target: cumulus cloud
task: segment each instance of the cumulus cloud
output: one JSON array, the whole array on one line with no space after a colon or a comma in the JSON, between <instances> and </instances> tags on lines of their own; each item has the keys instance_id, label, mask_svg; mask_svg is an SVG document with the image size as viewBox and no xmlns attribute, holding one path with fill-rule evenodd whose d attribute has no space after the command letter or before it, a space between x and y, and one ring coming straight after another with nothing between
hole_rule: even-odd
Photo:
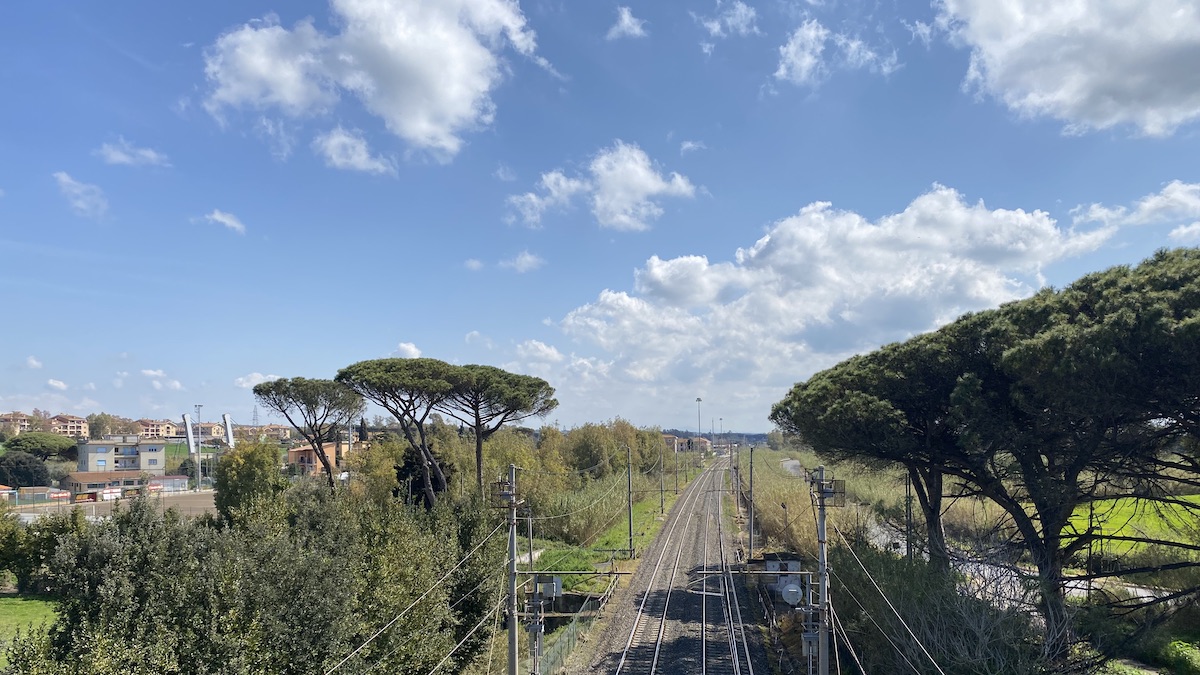
<instances>
[{"instance_id":1,"label":"cumulus cloud","mask_svg":"<svg viewBox=\"0 0 1200 675\"><path fill-rule=\"evenodd\" d=\"M712 16L702 16L692 13L693 18L714 38L722 38L730 35L745 36L761 33L756 25L757 15L756 9L738 0L734 1L723 10L719 10L722 3L718 2L718 12Z\"/></svg>"},{"instance_id":2,"label":"cumulus cloud","mask_svg":"<svg viewBox=\"0 0 1200 675\"><path fill-rule=\"evenodd\" d=\"M789 82L796 85L812 87L820 83L835 68L866 71L887 76L900 67L895 51L886 54L854 35L831 31L815 19L808 19L791 33L786 43L779 48L780 59L774 77L778 80Z\"/></svg>"},{"instance_id":3,"label":"cumulus cloud","mask_svg":"<svg viewBox=\"0 0 1200 675\"><path fill-rule=\"evenodd\" d=\"M34 356L30 355L26 359L25 363L27 368L32 369L40 369L43 367L43 363L38 359Z\"/></svg>"},{"instance_id":4,"label":"cumulus cloud","mask_svg":"<svg viewBox=\"0 0 1200 675\"><path fill-rule=\"evenodd\" d=\"M165 371L158 369L142 369L141 374L147 377L158 378L162 378L166 376Z\"/></svg>"},{"instance_id":5,"label":"cumulus cloud","mask_svg":"<svg viewBox=\"0 0 1200 675\"><path fill-rule=\"evenodd\" d=\"M221 225L239 234L244 235L246 230L244 224L233 214L216 209L203 217L203 219L208 222Z\"/></svg>"},{"instance_id":6,"label":"cumulus cloud","mask_svg":"<svg viewBox=\"0 0 1200 675\"><path fill-rule=\"evenodd\" d=\"M271 374L264 374L257 372L253 372L234 379L234 386L245 389L249 389L259 384L280 379L282 376Z\"/></svg>"},{"instance_id":7,"label":"cumulus cloud","mask_svg":"<svg viewBox=\"0 0 1200 675\"><path fill-rule=\"evenodd\" d=\"M1174 229L1169 233L1169 237L1182 243L1200 243L1200 220L1189 225L1180 226Z\"/></svg>"},{"instance_id":8,"label":"cumulus cloud","mask_svg":"<svg viewBox=\"0 0 1200 675\"><path fill-rule=\"evenodd\" d=\"M538 185L538 191L509 196L507 203L518 212L526 225L535 226L539 224L544 213L550 208L567 206L574 196L590 189L590 185L585 179L569 178L559 169L541 175Z\"/></svg>"},{"instance_id":9,"label":"cumulus cloud","mask_svg":"<svg viewBox=\"0 0 1200 675\"><path fill-rule=\"evenodd\" d=\"M617 7L618 17L616 22L608 31L605 38L610 41L624 37L644 37L648 35L645 29L645 21L634 17L630 8L626 6Z\"/></svg>"},{"instance_id":10,"label":"cumulus cloud","mask_svg":"<svg viewBox=\"0 0 1200 675\"><path fill-rule=\"evenodd\" d=\"M517 211L527 225L539 225L543 213L553 207L566 207L576 195L588 194L593 215L601 226L619 230L644 230L664 212L657 200L663 197L693 197L696 188L685 176L674 172L664 175L638 145L617 140L612 147L603 149L592 158L585 177L569 177L559 169L542 175L537 191L508 197L508 204Z\"/></svg>"},{"instance_id":11,"label":"cumulus cloud","mask_svg":"<svg viewBox=\"0 0 1200 675\"><path fill-rule=\"evenodd\" d=\"M544 259L526 250L512 258L499 263L500 267L513 270L519 273L524 273L532 271L542 267L545 263Z\"/></svg>"},{"instance_id":12,"label":"cumulus cloud","mask_svg":"<svg viewBox=\"0 0 1200 675\"><path fill-rule=\"evenodd\" d=\"M170 167L167 156L153 149L134 146L123 137L119 135L116 143L103 143L93 154L97 155L107 164L135 166L151 166Z\"/></svg>"},{"instance_id":13,"label":"cumulus cloud","mask_svg":"<svg viewBox=\"0 0 1200 675\"><path fill-rule=\"evenodd\" d=\"M483 262L477 259L467 259L464 263L464 267L471 271L478 271L482 270L484 266Z\"/></svg>"},{"instance_id":14,"label":"cumulus cloud","mask_svg":"<svg viewBox=\"0 0 1200 675\"><path fill-rule=\"evenodd\" d=\"M52 388L59 391L64 391L68 389L68 385L64 382L60 380L56 379L47 379L47 385Z\"/></svg>"},{"instance_id":15,"label":"cumulus cloud","mask_svg":"<svg viewBox=\"0 0 1200 675\"><path fill-rule=\"evenodd\" d=\"M702 395L707 382L722 381L740 393L726 397L731 415L744 394L747 418L765 400L777 400L792 383L853 353L937 327L967 311L977 310L1028 295L1041 285L1042 269L1055 262L1094 250L1110 239L1116 227L1105 223L1061 224L1044 211L994 208L942 185L936 185L897 212L873 219L817 201L772 224L760 239L737 250L728 260L714 261L702 256L652 257L635 272L631 290L604 290L595 300L568 313L558 324L580 349L596 350L592 355L572 354L555 366L554 381L565 383L560 396L596 400L600 416L643 406L659 408L661 398ZM537 362L528 349L522 357L530 368ZM589 389L582 379L587 372L598 379Z\"/></svg>"},{"instance_id":16,"label":"cumulus cloud","mask_svg":"<svg viewBox=\"0 0 1200 675\"><path fill-rule=\"evenodd\" d=\"M108 208L108 202L102 190L98 186L77 181L65 172L60 171L53 174L61 193L67 200L73 212L79 216L94 219L99 219L106 215Z\"/></svg>"},{"instance_id":17,"label":"cumulus cloud","mask_svg":"<svg viewBox=\"0 0 1200 675\"><path fill-rule=\"evenodd\" d=\"M365 138L356 130L347 130L339 126L325 134L319 135L313 140L312 148L325 159L326 165L334 168L359 171L376 174L396 174L396 167L392 160L371 154Z\"/></svg>"},{"instance_id":18,"label":"cumulus cloud","mask_svg":"<svg viewBox=\"0 0 1200 675\"><path fill-rule=\"evenodd\" d=\"M1074 209L1073 213L1077 222L1099 222L1116 225L1148 225L1166 223L1173 223L1200 218L1200 183L1186 183L1175 179L1156 193L1147 195L1136 202L1132 209L1122 206L1111 207L1100 204L1094 204Z\"/></svg>"},{"instance_id":19,"label":"cumulus cloud","mask_svg":"<svg viewBox=\"0 0 1200 675\"><path fill-rule=\"evenodd\" d=\"M1129 125L1148 136L1168 136L1182 125L1200 118L1200 9L1193 0L1148 0L1134 4L1086 0L1073 3L1049 3L1038 0L939 0L937 25L971 53L965 85L994 97L1021 115L1050 117L1064 122L1068 131L1075 132Z\"/></svg>"},{"instance_id":20,"label":"cumulus cloud","mask_svg":"<svg viewBox=\"0 0 1200 675\"><path fill-rule=\"evenodd\" d=\"M419 358L422 352L414 343L408 342L402 342L397 345L397 349L393 353L394 355L403 358Z\"/></svg>"},{"instance_id":21,"label":"cumulus cloud","mask_svg":"<svg viewBox=\"0 0 1200 675\"><path fill-rule=\"evenodd\" d=\"M385 3L368 0L330 0L336 33L318 31L312 19L304 19L288 29L273 14L222 33L205 52L205 73L211 89L203 105L220 121L228 109L276 110L296 119L329 112L345 93L355 97L369 113L381 119L391 133L442 160L449 160L462 148L462 134L491 124L496 106L490 97L507 71L501 59L506 47L553 73L551 65L536 53L536 39L517 3L506 0L444 0L420 3Z\"/></svg>"},{"instance_id":22,"label":"cumulus cloud","mask_svg":"<svg viewBox=\"0 0 1200 675\"><path fill-rule=\"evenodd\" d=\"M522 343L517 346L517 353L520 358L537 361L557 363L562 361L566 358L554 347L537 340L529 340Z\"/></svg>"}]
</instances>

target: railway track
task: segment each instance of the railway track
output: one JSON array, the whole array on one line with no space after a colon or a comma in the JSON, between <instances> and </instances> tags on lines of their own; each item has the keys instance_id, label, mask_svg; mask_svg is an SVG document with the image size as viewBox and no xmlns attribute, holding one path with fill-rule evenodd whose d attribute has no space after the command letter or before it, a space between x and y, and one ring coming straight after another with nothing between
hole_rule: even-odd
<instances>
[{"instance_id":1,"label":"railway track","mask_svg":"<svg viewBox=\"0 0 1200 675\"><path fill-rule=\"evenodd\" d=\"M722 498L726 490L726 463L719 462L694 481L676 504L653 546L649 549L634 580L628 610L609 627L611 647L592 664L591 672L612 672L623 675L687 672L718 675L753 675L761 660L752 653L758 650L747 639L733 572L730 567L729 536L722 519ZM623 637L619 642L613 639L615 633Z\"/></svg>"}]
</instances>

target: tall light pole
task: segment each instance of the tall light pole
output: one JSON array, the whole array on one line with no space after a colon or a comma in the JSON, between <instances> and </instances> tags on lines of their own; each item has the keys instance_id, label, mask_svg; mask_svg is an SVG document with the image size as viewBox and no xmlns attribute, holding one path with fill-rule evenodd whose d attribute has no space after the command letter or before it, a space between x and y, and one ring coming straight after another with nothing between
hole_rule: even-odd
<instances>
[{"instance_id":1,"label":"tall light pole","mask_svg":"<svg viewBox=\"0 0 1200 675\"><path fill-rule=\"evenodd\" d=\"M201 464L202 466L201 432L201 409L204 404L196 404L194 407L196 415L196 461L195 465L196 475L196 488L198 492L201 488L202 472Z\"/></svg>"},{"instance_id":2,"label":"tall light pole","mask_svg":"<svg viewBox=\"0 0 1200 675\"><path fill-rule=\"evenodd\" d=\"M719 423L719 436L723 441L723 417L718 417Z\"/></svg>"},{"instance_id":3,"label":"tall light pole","mask_svg":"<svg viewBox=\"0 0 1200 675\"><path fill-rule=\"evenodd\" d=\"M699 397L696 398L697 408L697 427L698 433L697 437L696 450L699 451L700 447L699 441L702 436L701 406L702 399Z\"/></svg>"}]
</instances>

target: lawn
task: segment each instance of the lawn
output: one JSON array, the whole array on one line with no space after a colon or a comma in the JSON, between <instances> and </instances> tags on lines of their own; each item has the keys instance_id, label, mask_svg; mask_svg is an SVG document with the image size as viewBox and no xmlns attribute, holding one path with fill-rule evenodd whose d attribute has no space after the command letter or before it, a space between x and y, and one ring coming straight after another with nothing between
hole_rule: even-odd
<instances>
[{"instance_id":1,"label":"lawn","mask_svg":"<svg viewBox=\"0 0 1200 675\"><path fill-rule=\"evenodd\" d=\"M0 594L0 670L7 665L3 650L18 631L27 631L32 626L36 626L45 622L51 622L54 618L53 604L49 601L23 596L7 594Z\"/></svg>"}]
</instances>

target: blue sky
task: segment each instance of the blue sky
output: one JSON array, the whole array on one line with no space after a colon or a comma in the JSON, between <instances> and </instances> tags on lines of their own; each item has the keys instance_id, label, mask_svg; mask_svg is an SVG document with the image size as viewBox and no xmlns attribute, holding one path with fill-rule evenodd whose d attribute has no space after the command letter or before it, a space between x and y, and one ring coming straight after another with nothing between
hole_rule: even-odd
<instances>
[{"instance_id":1,"label":"blue sky","mask_svg":"<svg viewBox=\"0 0 1200 675\"><path fill-rule=\"evenodd\" d=\"M514 2L503 0L337 0L323 2L6 3L0 17L0 289L8 301L0 337L0 409L175 418L203 403L206 418L228 411L241 424L252 419L252 384L277 376L327 377L361 359L421 355L458 363L483 363L544 377L557 388L561 406L546 422L569 426L621 417L640 425L695 429L699 410L704 428L764 432L770 407L795 382L848 356L1111 265L1136 263L1158 248L1200 245L1200 10L1189 0L1047 3L1037 0L662 2Z\"/></svg>"}]
</instances>

